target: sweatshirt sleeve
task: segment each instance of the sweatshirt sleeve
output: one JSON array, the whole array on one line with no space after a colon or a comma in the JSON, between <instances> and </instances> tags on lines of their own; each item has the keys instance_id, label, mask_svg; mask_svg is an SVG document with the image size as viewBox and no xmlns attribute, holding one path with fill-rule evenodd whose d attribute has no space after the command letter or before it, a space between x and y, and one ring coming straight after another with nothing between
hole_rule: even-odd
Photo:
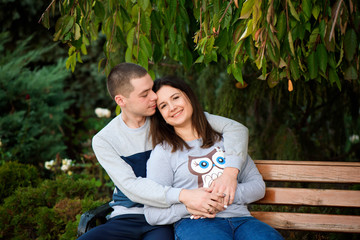
<instances>
[{"instance_id":1,"label":"sweatshirt sleeve","mask_svg":"<svg viewBox=\"0 0 360 240\"><path fill-rule=\"evenodd\" d=\"M147 163L147 178L151 179L162 185L172 186L174 181L172 168L169 162L170 158L169 154L172 154L166 152L161 145L157 145L154 150L153 150ZM171 206L167 208L162 208L154 207L147 205L144 206L144 214L146 219L149 224L154 225L161 225L174 223L189 214L184 204L178 203ZM172 193L169 191L168 195Z\"/></svg>"},{"instance_id":2,"label":"sweatshirt sleeve","mask_svg":"<svg viewBox=\"0 0 360 240\"><path fill-rule=\"evenodd\" d=\"M170 188L169 185L161 185L148 178L136 177L131 166L124 161L107 141L107 140L98 135L93 136L92 146L98 160L116 186L132 201L141 204L159 207L168 207L175 203L179 203L178 198L181 189ZM166 198L167 193L171 193L172 198Z\"/></svg>"},{"instance_id":3,"label":"sweatshirt sleeve","mask_svg":"<svg viewBox=\"0 0 360 240\"><path fill-rule=\"evenodd\" d=\"M238 184L235 196L234 203L239 204L243 204L245 205L251 203L260 199L264 197L265 193L265 183L254 162L249 155L238 177Z\"/></svg>"},{"instance_id":4,"label":"sweatshirt sleeve","mask_svg":"<svg viewBox=\"0 0 360 240\"><path fill-rule=\"evenodd\" d=\"M210 114L206 112L205 113L208 121L214 130L222 134L224 142L224 148L227 161L226 167L232 167L236 168L240 170L245 161L247 156L248 142L248 129L243 125L233 120L223 117L215 115Z\"/></svg>"}]
</instances>

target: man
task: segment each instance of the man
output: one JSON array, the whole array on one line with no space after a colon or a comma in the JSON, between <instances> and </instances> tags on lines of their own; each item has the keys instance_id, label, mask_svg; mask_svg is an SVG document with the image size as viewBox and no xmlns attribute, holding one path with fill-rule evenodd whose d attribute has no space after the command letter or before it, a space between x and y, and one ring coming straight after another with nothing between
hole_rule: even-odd
<instances>
[{"instance_id":1,"label":"man","mask_svg":"<svg viewBox=\"0 0 360 240\"><path fill-rule=\"evenodd\" d=\"M114 209L108 222L91 230L78 239L86 239L173 239L172 226L150 226L145 220L143 213L143 204L158 207L168 207L172 204L183 202L191 214L204 217L214 217L216 213L225 209L227 205L232 203L237 183L237 176L242 162L244 162L247 155L248 131L246 127L234 121L221 117L207 114L207 118L214 129L223 134L227 161L227 165L222 176L216 180L210 189L195 189L191 190L175 188L160 185L151 180L146 178L146 163L153 148L149 136L149 117L155 113L157 96L152 90L153 81L145 69L138 65L129 63L123 63L114 67L108 77L107 87L111 96L123 111L98 133L94 136L92 144L97 158L116 186L114 190L113 199L111 205ZM240 143L234 148L234 142Z\"/></svg>"}]
</instances>

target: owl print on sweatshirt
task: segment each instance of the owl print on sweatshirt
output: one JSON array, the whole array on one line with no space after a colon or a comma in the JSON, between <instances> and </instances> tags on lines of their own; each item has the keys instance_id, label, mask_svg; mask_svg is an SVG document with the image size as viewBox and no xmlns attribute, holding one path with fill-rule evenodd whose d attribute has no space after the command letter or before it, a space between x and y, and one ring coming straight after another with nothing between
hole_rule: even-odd
<instances>
[{"instance_id":1,"label":"owl print on sweatshirt","mask_svg":"<svg viewBox=\"0 0 360 240\"><path fill-rule=\"evenodd\" d=\"M223 171L225 167L225 155L221 148L215 147L211 152L204 156L189 156L188 165L189 171L193 174L198 176L198 184L199 188L202 187L208 188L215 179L222 175Z\"/></svg>"}]
</instances>

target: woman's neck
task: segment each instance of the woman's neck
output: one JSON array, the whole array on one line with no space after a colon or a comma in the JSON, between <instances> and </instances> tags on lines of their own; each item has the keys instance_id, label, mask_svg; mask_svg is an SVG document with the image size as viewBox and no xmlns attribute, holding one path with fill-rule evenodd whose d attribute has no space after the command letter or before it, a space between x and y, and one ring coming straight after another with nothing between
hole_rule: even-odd
<instances>
[{"instance_id":1,"label":"woman's neck","mask_svg":"<svg viewBox=\"0 0 360 240\"><path fill-rule=\"evenodd\" d=\"M191 141L199 138L199 136L196 130L192 127L185 127L183 128L176 128L174 129L176 134L180 137L185 141Z\"/></svg>"}]
</instances>

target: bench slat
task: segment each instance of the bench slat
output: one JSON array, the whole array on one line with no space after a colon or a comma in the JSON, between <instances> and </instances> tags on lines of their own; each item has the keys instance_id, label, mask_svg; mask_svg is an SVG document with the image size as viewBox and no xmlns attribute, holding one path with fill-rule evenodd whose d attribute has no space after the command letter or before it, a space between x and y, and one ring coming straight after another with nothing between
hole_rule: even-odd
<instances>
[{"instance_id":1,"label":"bench slat","mask_svg":"<svg viewBox=\"0 0 360 240\"><path fill-rule=\"evenodd\" d=\"M277 229L292 230L318 231L335 232L360 233L360 216L339 215L319 214L296 213L280 212L250 212L254 217L264 222Z\"/></svg>"},{"instance_id":2,"label":"bench slat","mask_svg":"<svg viewBox=\"0 0 360 240\"><path fill-rule=\"evenodd\" d=\"M360 191L344 190L315 189L293 188L272 188L268 187L270 188L266 188L266 193L264 198L256 202L260 204L268 204L291 205L298 205L321 206L351 207L360 207Z\"/></svg>"},{"instance_id":3,"label":"bench slat","mask_svg":"<svg viewBox=\"0 0 360 240\"><path fill-rule=\"evenodd\" d=\"M327 162L295 161L287 161L265 160L254 160L265 181L279 181L302 182L346 183L360 183L360 162Z\"/></svg>"}]
</instances>

